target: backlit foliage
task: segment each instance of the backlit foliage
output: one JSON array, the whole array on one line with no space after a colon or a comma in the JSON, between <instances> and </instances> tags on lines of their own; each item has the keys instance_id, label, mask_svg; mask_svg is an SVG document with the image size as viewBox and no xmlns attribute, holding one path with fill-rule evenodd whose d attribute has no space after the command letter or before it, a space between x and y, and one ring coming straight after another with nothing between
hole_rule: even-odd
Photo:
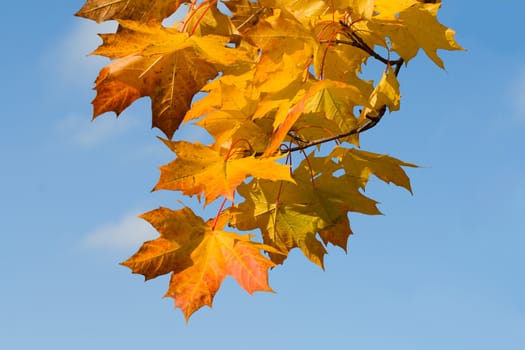
<instances>
[{"instance_id":1,"label":"backlit foliage","mask_svg":"<svg viewBox=\"0 0 525 350\"><path fill-rule=\"evenodd\" d=\"M101 34L103 42L93 53L111 58L111 63L100 71L95 87L94 118L107 112L121 113L137 99L148 96L151 100L153 125L167 135L163 141L175 155L175 160L161 167L160 178L154 189L178 191L187 196L197 196L205 205L218 200L219 210L215 217L205 220L188 208L173 210L162 207L141 215L161 234L158 238L147 242L131 257L122 264L149 279L166 274L172 274L166 296L172 297L187 319L202 306L210 305L225 276L232 276L248 292L269 291L268 269L284 262L291 249L298 248L310 261L322 267L329 243L345 250L351 233L348 213L379 214L377 202L362 194L371 176L411 191L410 182L403 169L413 165L385 155L376 154L359 149L359 134L376 126L387 111L391 112L400 109L398 74L419 52L424 52L439 68L444 66L436 50L461 50L454 38L454 31L438 23L437 16L441 1L399 0L209 0L205 1L153 0L88 0L76 15L100 22L114 20L119 23L117 33ZM213 137L214 142L206 145L192 140L177 139L176 131L187 122L196 123ZM379 63L376 81L363 79L361 68L371 60ZM162 22L178 10L184 18L168 28Z\"/></svg>"}]
</instances>

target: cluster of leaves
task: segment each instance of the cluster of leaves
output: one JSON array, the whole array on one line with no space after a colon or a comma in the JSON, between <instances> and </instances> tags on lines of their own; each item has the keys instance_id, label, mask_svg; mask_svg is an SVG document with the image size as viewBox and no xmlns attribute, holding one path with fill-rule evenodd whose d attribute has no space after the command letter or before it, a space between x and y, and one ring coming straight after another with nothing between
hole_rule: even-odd
<instances>
[{"instance_id":1,"label":"cluster of leaves","mask_svg":"<svg viewBox=\"0 0 525 350\"><path fill-rule=\"evenodd\" d=\"M222 201L217 216L206 221L187 207L175 211L162 207L141 215L158 230L160 237L146 243L123 264L148 279L171 273L167 296L173 297L187 319L202 306L210 305L225 276L233 276L247 292L269 291L268 269L285 260L290 250L298 247L309 260L322 267L328 243L346 249L350 229L348 213L378 214L377 202L365 196L363 191L371 175L411 191L409 180L402 167L414 166L394 158L358 149L360 133L375 126L387 111L397 111L400 104L398 73L421 49L441 68L444 64L437 54L437 49L454 50L462 49L454 40L454 31L440 24L436 17L441 1L401 0L192 0L88 0L76 15L101 22L115 19L119 23L117 33L101 34L103 43L92 53L110 58L112 62L101 71L96 81L93 118L107 112L119 114L140 97L150 96L152 105L152 124L168 137L162 141L177 155L172 162L161 167L161 176L154 189L179 191L188 196L198 196L206 205L216 200ZM215 141L209 145L172 138L180 125L190 121L205 129ZM383 64L376 82L362 79L361 69L370 59ZM162 22L178 10L186 12L183 20L168 28ZM310 148L326 143L334 145L328 152L305 152ZM204 97L195 100L197 92Z\"/></svg>"}]
</instances>

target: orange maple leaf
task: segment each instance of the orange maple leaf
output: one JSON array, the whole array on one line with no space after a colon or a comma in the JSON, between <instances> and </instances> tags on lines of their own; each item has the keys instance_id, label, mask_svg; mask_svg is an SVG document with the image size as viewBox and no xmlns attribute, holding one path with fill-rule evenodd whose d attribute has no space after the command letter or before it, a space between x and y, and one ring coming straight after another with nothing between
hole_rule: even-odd
<instances>
[{"instance_id":1,"label":"orange maple leaf","mask_svg":"<svg viewBox=\"0 0 525 350\"><path fill-rule=\"evenodd\" d=\"M170 139L179 126L190 107L194 96L209 80L217 76L220 71L246 69L246 62L250 62L252 53L248 48L232 49L225 46L230 38L216 35L207 35L206 37L190 36L173 28L164 28L160 24L152 23L145 24L120 19L117 33L100 35L104 42L92 54L105 56L115 60L100 71L95 88L97 95L93 101L94 109L93 118L110 111L119 114L139 97L148 96L152 99L152 126L160 128Z\"/></svg>"},{"instance_id":2,"label":"orange maple leaf","mask_svg":"<svg viewBox=\"0 0 525 350\"><path fill-rule=\"evenodd\" d=\"M165 208L161 208L147 213L141 216L151 223L159 232L161 237L145 243L140 250L122 264L132 269L133 273L143 274L147 279L156 277L161 274L172 273L170 284L166 295L175 299L175 305L182 310L187 320L197 310L205 305L211 306L215 295L223 281L228 275L234 277L241 287L251 294L256 291L272 291L268 284L268 269L275 264L262 255L260 251L265 247L258 243L250 241L250 236L239 235L235 233L222 231L223 226L218 229L212 228L212 222L206 223L198 217L188 207L175 211Z\"/></svg>"},{"instance_id":3,"label":"orange maple leaf","mask_svg":"<svg viewBox=\"0 0 525 350\"><path fill-rule=\"evenodd\" d=\"M193 97L209 79L215 77L218 72L212 64L201 59L193 47L181 42L180 48L173 48L173 51L163 54L152 53L151 55L142 54L130 55L117 60L101 70L96 82L97 95L93 101L94 109L93 119L105 112L113 111L118 114L140 96L150 96L152 100L152 126L160 128L170 139L179 126L190 107Z\"/></svg>"},{"instance_id":4,"label":"orange maple leaf","mask_svg":"<svg viewBox=\"0 0 525 350\"><path fill-rule=\"evenodd\" d=\"M174 273L171 278L169 288L165 296L175 298L175 305L182 310L187 320L197 310L205 305L212 307L213 299L226 275L232 275L244 289L251 294L256 291L272 291L268 284L268 269L276 264L260 254L260 249L258 245L246 240L242 236L227 232L219 231L209 231L200 245L191 254L193 265L179 273Z\"/></svg>"}]
</instances>

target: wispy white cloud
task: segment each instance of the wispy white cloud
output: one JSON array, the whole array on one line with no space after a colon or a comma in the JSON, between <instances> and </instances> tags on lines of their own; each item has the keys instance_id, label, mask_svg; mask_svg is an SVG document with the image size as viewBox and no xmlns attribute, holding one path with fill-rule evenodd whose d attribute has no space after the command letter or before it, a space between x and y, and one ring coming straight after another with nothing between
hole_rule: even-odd
<instances>
[{"instance_id":1,"label":"wispy white cloud","mask_svg":"<svg viewBox=\"0 0 525 350\"><path fill-rule=\"evenodd\" d=\"M57 126L59 133L64 137L68 139L73 143L83 148L93 148L120 135L124 134L130 129L138 125L137 119L128 117L124 119L108 118L101 118L93 122L89 116L69 115L59 121Z\"/></svg>"},{"instance_id":2,"label":"wispy white cloud","mask_svg":"<svg viewBox=\"0 0 525 350\"><path fill-rule=\"evenodd\" d=\"M137 217L136 213L128 213L121 218L118 222L110 223L101 226L88 233L83 240L83 245L88 248L92 248L118 250L137 248L145 241L158 237L158 233L145 221Z\"/></svg>"},{"instance_id":3,"label":"wispy white cloud","mask_svg":"<svg viewBox=\"0 0 525 350\"><path fill-rule=\"evenodd\" d=\"M51 70L63 80L70 83L92 81L101 67L109 62L108 60L97 56L87 56L102 43L98 33L110 33L115 31L117 25L116 22L107 22L100 24L82 19L78 19L77 25L64 37L49 48L43 59L46 70Z\"/></svg>"}]
</instances>

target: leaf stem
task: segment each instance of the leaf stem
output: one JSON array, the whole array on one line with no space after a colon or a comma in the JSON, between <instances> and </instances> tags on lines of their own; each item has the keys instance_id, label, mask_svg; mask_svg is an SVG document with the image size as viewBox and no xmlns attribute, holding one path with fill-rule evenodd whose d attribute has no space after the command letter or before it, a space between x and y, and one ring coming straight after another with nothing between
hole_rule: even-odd
<instances>
[{"instance_id":1,"label":"leaf stem","mask_svg":"<svg viewBox=\"0 0 525 350\"><path fill-rule=\"evenodd\" d=\"M220 215L223 211L226 201L227 203L227 198L224 198L218 210L215 218L211 228L212 228L212 231L214 231L218 222Z\"/></svg>"}]
</instances>

